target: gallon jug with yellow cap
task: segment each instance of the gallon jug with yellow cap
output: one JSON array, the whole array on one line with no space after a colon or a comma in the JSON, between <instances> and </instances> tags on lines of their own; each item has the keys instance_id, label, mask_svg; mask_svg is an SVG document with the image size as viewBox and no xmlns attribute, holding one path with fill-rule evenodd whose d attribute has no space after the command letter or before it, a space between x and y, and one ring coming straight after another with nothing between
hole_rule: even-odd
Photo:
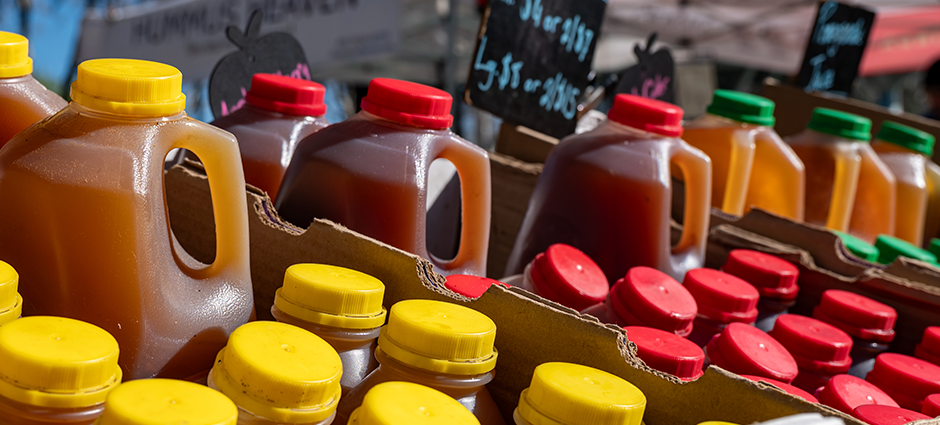
<instances>
[{"instance_id":1,"label":"gallon jug with yellow cap","mask_svg":"<svg viewBox=\"0 0 940 425\"><path fill-rule=\"evenodd\" d=\"M104 405L104 412L94 425L159 425L174 424L197 425L236 425L238 418L237 408L229 398L215 390L191 382L166 379L145 379L126 382L111 392Z\"/></svg>"},{"instance_id":2,"label":"gallon jug with yellow cap","mask_svg":"<svg viewBox=\"0 0 940 425\"><path fill-rule=\"evenodd\" d=\"M332 423L341 394L340 381L343 369L340 358L329 344L312 333L291 325L274 322L258 321L243 325L233 332L226 347L218 353L216 362L208 377L209 386L220 391L233 400L239 409L239 425L328 425Z\"/></svg>"},{"instance_id":3,"label":"gallon jug with yellow cap","mask_svg":"<svg viewBox=\"0 0 940 425\"><path fill-rule=\"evenodd\" d=\"M35 123L59 111L67 105L66 101L32 77L33 63L28 54L28 40L22 35L0 31L0 148L14 136Z\"/></svg>"},{"instance_id":4,"label":"gallon jug with yellow cap","mask_svg":"<svg viewBox=\"0 0 940 425\"><path fill-rule=\"evenodd\" d=\"M176 68L159 63L125 59L101 59L82 62L71 90L73 101L65 109L14 137L0 152L0 202L11 207L0 210L0 258L10 263L29 284L19 288L26 300L24 315L53 315L77 318L100 326L115 336L122 348L121 365L128 378L167 377L183 378L207 371L232 330L248 320L254 310L249 265L246 195L238 147L233 135L190 118L184 113L185 97L181 91L182 76ZM166 155L173 148L187 148L203 159L212 195L217 250L213 264L199 264L180 247L170 233L162 174Z\"/></svg>"},{"instance_id":5,"label":"gallon jug with yellow cap","mask_svg":"<svg viewBox=\"0 0 940 425\"><path fill-rule=\"evenodd\" d=\"M277 321L297 326L313 333L322 338L336 350L343 364L342 389L344 394L360 383L378 364L373 355L380 329L386 319L386 311L382 304L385 290L384 283L370 275L346 268L321 264L294 264L287 269L282 287L277 290L271 312Z\"/></svg>"},{"instance_id":6,"label":"gallon jug with yellow cap","mask_svg":"<svg viewBox=\"0 0 940 425\"><path fill-rule=\"evenodd\" d=\"M16 271L7 263L0 261L0 326L20 317L22 312L23 302L21 295L17 292L19 277Z\"/></svg>"},{"instance_id":7,"label":"gallon jug with yellow cap","mask_svg":"<svg viewBox=\"0 0 940 425\"><path fill-rule=\"evenodd\" d=\"M16 320L0 327L0 423L7 425L90 425L100 416L107 396L122 381L122 371L118 364L119 349L117 341L103 329L87 323L62 317L34 316Z\"/></svg>"},{"instance_id":8,"label":"gallon jug with yellow cap","mask_svg":"<svg viewBox=\"0 0 940 425\"><path fill-rule=\"evenodd\" d=\"M366 395L361 406L352 413L347 425L392 425L397 424L420 425L480 425L479 421L468 409L446 394L428 387L410 382L394 381L376 385Z\"/></svg>"},{"instance_id":9,"label":"gallon jug with yellow cap","mask_svg":"<svg viewBox=\"0 0 940 425\"><path fill-rule=\"evenodd\" d=\"M457 304L427 300L404 300L391 306L387 325L382 328L375 353L380 366L341 400L337 415L337 423L345 423L352 411L363 403L363 399L370 389L383 382L394 381L406 381L428 386L451 396L473 412L482 425L504 425L505 421L485 385L493 379L497 353L494 347L496 324L484 314Z\"/></svg>"}]
</instances>

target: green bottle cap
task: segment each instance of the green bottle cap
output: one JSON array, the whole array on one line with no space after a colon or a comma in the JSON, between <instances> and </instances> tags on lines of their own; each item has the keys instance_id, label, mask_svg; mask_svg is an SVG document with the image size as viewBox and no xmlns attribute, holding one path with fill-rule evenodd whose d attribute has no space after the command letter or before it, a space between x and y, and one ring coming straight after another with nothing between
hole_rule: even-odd
<instances>
[{"instance_id":1,"label":"green bottle cap","mask_svg":"<svg viewBox=\"0 0 940 425\"><path fill-rule=\"evenodd\" d=\"M933 150L935 142L935 137L928 133L891 121L884 121L875 139L877 139L919 152L929 157L933 155Z\"/></svg>"},{"instance_id":2,"label":"green bottle cap","mask_svg":"<svg viewBox=\"0 0 940 425\"><path fill-rule=\"evenodd\" d=\"M879 250L874 246L856 237L846 233L838 231L831 231L835 234L840 237L843 243L850 252L859 257L870 262L875 262L879 257Z\"/></svg>"},{"instance_id":3,"label":"green bottle cap","mask_svg":"<svg viewBox=\"0 0 940 425\"><path fill-rule=\"evenodd\" d=\"M871 120L864 117L836 110L824 108L815 108L812 117L807 127L812 130L827 134L854 140L866 142L870 140Z\"/></svg>"},{"instance_id":4,"label":"green bottle cap","mask_svg":"<svg viewBox=\"0 0 940 425\"><path fill-rule=\"evenodd\" d=\"M932 253L939 258L940 258L940 239L936 238L932 238L930 242L928 247L928 251Z\"/></svg>"},{"instance_id":5,"label":"green bottle cap","mask_svg":"<svg viewBox=\"0 0 940 425\"><path fill-rule=\"evenodd\" d=\"M879 235L876 240L875 245L879 252L878 262L884 264L889 264L894 261L897 257L902 256L932 263L937 262L937 257L928 251L920 248L906 241L889 235Z\"/></svg>"},{"instance_id":6,"label":"green bottle cap","mask_svg":"<svg viewBox=\"0 0 940 425\"><path fill-rule=\"evenodd\" d=\"M763 126L773 126L775 122L773 114L775 103L769 99L751 94L737 91L719 89L714 92L712 102L707 109L708 113L748 124Z\"/></svg>"}]
</instances>

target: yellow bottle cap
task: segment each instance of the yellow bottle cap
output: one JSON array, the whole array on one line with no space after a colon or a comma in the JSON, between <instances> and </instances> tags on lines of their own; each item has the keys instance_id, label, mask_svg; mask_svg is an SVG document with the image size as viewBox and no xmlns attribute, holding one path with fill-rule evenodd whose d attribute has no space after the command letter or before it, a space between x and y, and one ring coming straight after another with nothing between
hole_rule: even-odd
<instances>
[{"instance_id":1,"label":"yellow bottle cap","mask_svg":"<svg viewBox=\"0 0 940 425\"><path fill-rule=\"evenodd\" d=\"M0 78L10 78L24 76L32 73L33 65L33 61L28 55L28 40L23 35L0 31Z\"/></svg>"},{"instance_id":2,"label":"yellow bottle cap","mask_svg":"<svg viewBox=\"0 0 940 425\"><path fill-rule=\"evenodd\" d=\"M386 311L382 304L385 290L384 284L378 279L364 273L340 267L320 264L294 264L286 270L283 286L276 291L274 305L286 314L305 321L326 326L350 329L367 329L380 327L384 324Z\"/></svg>"},{"instance_id":3,"label":"yellow bottle cap","mask_svg":"<svg viewBox=\"0 0 940 425\"><path fill-rule=\"evenodd\" d=\"M621 378L600 370L576 364L554 362L541 364L536 368L529 388L522 391L517 412L526 422L533 425L641 425L646 405L646 397L636 386Z\"/></svg>"},{"instance_id":4,"label":"yellow bottle cap","mask_svg":"<svg viewBox=\"0 0 940 425\"><path fill-rule=\"evenodd\" d=\"M0 260L0 326L20 317L22 312L23 304L22 298L17 291L18 287L18 274L13 267L6 263Z\"/></svg>"},{"instance_id":5,"label":"yellow bottle cap","mask_svg":"<svg viewBox=\"0 0 940 425\"><path fill-rule=\"evenodd\" d=\"M242 325L231 334L227 345L217 356L215 365L209 375L214 385L241 408L255 415L275 422L310 423L322 421L334 414L341 394L340 380L342 373L342 363L336 351L321 338L296 326L276 322L258 321Z\"/></svg>"},{"instance_id":6,"label":"yellow bottle cap","mask_svg":"<svg viewBox=\"0 0 940 425\"><path fill-rule=\"evenodd\" d=\"M739 425L734 423L721 421L705 421L707 422L702 422L697 425Z\"/></svg>"},{"instance_id":7,"label":"yellow bottle cap","mask_svg":"<svg viewBox=\"0 0 940 425\"><path fill-rule=\"evenodd\" d=\"M60 317L33 316L15 320L0 327L0 395L18 402L35 406L58 408L73 408L90 406L104 402L108 393L121 382L122 372L118 364L119 348L116 340L106 331L96 326L77 320Z\"/></svg>"},{"instance_id":8,"label":"yellow bottle cap","mask_svg":"<svg viewBox=\"0 0 940 425\"><path fill-rule=\"evenodd\" d=\"M238 409L230 399L219 392L204 386L190 382L166 379L142 379L122 384L109 395L105 404L103 413L94 424L99 425L236 425L238 417Z\"/></svg>"},{"instance_id":9,"label":"yellow bottle cap","mask_svg":"<svg viewBox=\"0 0 940 425\"><path fill-rule=\"evenodd\" d=\"M451 303L427 300L404 300L393 305L390 312L388 325L382 328L378 341L378 349L394 359L417 368L440 373L466 375L479 374L491 371L495 366L497 355L494 345L496 329L495 323L485 315L469 308Z\"/></svg>"},{"instance_id":10,"label":"yellow bottle cap","mask_svg":"<svg viewBox=\"0 0 940 425\"><path fill-rule=\"evenodd\" d=\"M360 407L350 415L349 425L395 425L399 424L420 425L479 425L478 419L465 407L453 398L437 390L418 384L407 382L386 382L377 385L367 392Z\"/></svg>"},{"instance_id":11,"label":"yellow bottle cap","mask_svg":"<svg viewBox=\"0 0 940 425\"><path fill-rule=\"evenodd\" d=\"M148 61L128 59L96 59L83 62L78 66L76 81L71 85L71 97L77 103L93 110L118 114L138 116L162 116L175 114L185 109L185 95L181 92L182 76L179 70L169 65Z\"/></svg>"}]
</instances>

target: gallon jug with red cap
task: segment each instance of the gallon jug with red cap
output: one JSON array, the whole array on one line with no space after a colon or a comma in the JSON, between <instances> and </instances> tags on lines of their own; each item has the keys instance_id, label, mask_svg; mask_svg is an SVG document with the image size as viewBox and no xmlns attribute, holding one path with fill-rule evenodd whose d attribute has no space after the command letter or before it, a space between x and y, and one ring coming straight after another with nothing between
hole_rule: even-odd
<instances>
[{"instance_id":1,"label":"gallon jug with red cap","mask_svg":"<svg viewBox=\"0 0 940 425\"><path fill-rule=\"evenodd\" d=\"M765 377L778 380L790 384L798 374L798 365L786 348L771 336L755 327L741 323L731 323L721 333L715 336L705 348L706 362L738 374L744 374Z\"/></svg>"},{"instance_id":2,"label":"gallon jug with red cap","mask_svg":"<svg viewBox=\"0 0 940 425\"><path fill-rule=\"evenodd\" d=\"M766 332L772 330L777 317L787 313L788 309L794 305L799 288L797 284L799 272L796 266L789 262L772 255L752 250L737 249L731 251L722 269L726 273L741 278L754 286L760 294L760 299L758 303L758 316L754 325Z\"/></svg>"},{"instance_id":3,"label":"gallon jug with red cap","mask_svg":"<svg viewBox=\"0 0 940 425\"><path fill-rule=\"evenodd\" d=\"M871 425L905 425L911 422L926 419L933 419L921 413L903 408L871 404L858 406L853 413L855 417Z\"/></svg>"},{"instance_id":4,"label":"gallon jug with red cap","mask_svg":"<svg viewBox=\"0 0 940 425\"><path fill-rule=\"evenodd\" d=\"M33 62L28 53L28 40L21 35L0 31L0 147L4 146L11 138L35 123L59 111L68 104L65 100L45 87L32 76Z\"/></svg>"},{"instance_id":5,"label":"gallon jug with red cap","mask_svg":"<svg viewBox=\"0 0 940 425\"><path fill-rule=\"evenodd\" d=\"M543 253L538 254L526 267L523 274L508 277L503 280L506 284L519 287L573 309L580 310L605 300L609 292L609 284L603 272L594 261L578 249L566 244L553 244Z\"/></svg>"},{"instance_id":6,"label":"gallon jug with red cap","mask_svg":"<svg viewBox=\"0 0 940 425\"><path fill-rule=\"evenodd\" d=\"M611 282L623 277L631 267L646 266L658 269L679 280L687 271L702 265L709 218L711 182L710 162L704 154L681 140L683 110L674 105L641 97L621 94L616 96L606 122L590 132L567 137L552 149L537 183L507 265L506 275L521 273L530 260L554 243L565 243L580 249L597 263ZM671 245L670 227L672 188L670 168L673 164L680 169L686 182L685 219L682 235L677 245Z\"/></svg>"},{"instance_id":7,"label":"gallon jug with red cap","mask_svg":"<svg viewBox=\"0 0 940 425\"><path fill-rule=\"evenodd\" d=\"M490 222L490 164L485 151L459 137L450 130L454 117L450 114L452 99L447 92L420 84L390 79L378 78L371 81L367 95L362 101L362 111L352 118L319 131L301 141L285 174L275 204L281 218L306 229L315 218L329 219L365 235L428 259L444 274L485 274ZM448 159L456 167L461 183L462 226L458 251L454 260L443 260L432 257L426 248L427 176L431 163L438 158Z\"/></svg>"},{"instance_id":8,"label":"gallon jug with red cap","mask_svg":"<svg viewBox=\"0 0 940 425\"><path fill-rule=\"evenodd\" d=\"M888 395L876 386L860 378L845 374L840 374L831 378L827 384L816 391L816 395L820 403L824 404L843 412L851 415L856 407L861 405L872 404L899 407L897 403Z\"/></svg>"},{"instance_id":9,"label":"gallon jug with red cap","mask_svg":"<svg viewBox=\"0 0 940 425\"><path fill-rule=\"evenodd\" d=\"M687 381L694 380L703 375L703 369L705 357L703 350L692 342L673 333L642 326L629 326L624 328L627 333L627 338L637 346L637 356L653 369L670 374Z\"/></svg>"},{"instance_id":10,"label":"gallon jug with red cap","mask_svg":"<svg viewBox=\"0 0 940 425\"><path fill-rule=\"evenodd\" d=\"M940 392L940 367L926 361L913 357L896 353L882 353L876 359L874 366L865 379L878 387L890 396L902 407L917 411L921 410L924 399L929 395Z\"/></svg>"},{"instance_id":11,"label":"gallon jug with red cap","mask_svg":"<svg viewBox=\"0 0 940 425\"><path fill-rule=\"evenodd\" d=\"M251 86L246 96L245 106L228 115L216 119L212 124L233 133L238 140L246 182L268 193L271 198L275 199L282 179L298 143L307 136L329 125L324 116L328 107L324 104L325 87L315 82L272 74L255 74L252 78Z\"/></svg>"},{"instance_id":12,"label":"gallon jug with red cap","mask_svg":"<svg viewBox=\"0 0 940 425\"><path fill-rule=\"evenodd\" d=\"M772 385L791 395L800 397L809 402L816 403L820 402L813 395L799 388L789 384L776 380L764 377L749 375L739 375L742 377L757 382L764 382Z\"/></svg>"},{"instance_id":13,"label":"gallon jug with red cap","mask_svg":"<svg viewBox=\"0 0 940 425\"><path fill-rule=\"evenodd\" d=\"M940 365L940 326L930 326L925 329L921 342L915 347L914 355L919 358L930 362L937 365Z\"/></svg>"},{"instance_id":14,"label":"gallon jug with red cap","mask_svg":"<svg viewBox=\"0 0 940 425\"><path fill-rule=\"evenodd\" d=\"M637 326L653 328L673 333L681 337L686 337L691 333L697 312L697 303L688 290L673 278L658 270L642 266L630 268L625 277L616 282L607 298L602 303L596 304L584 310L583 314L589 314L597 318L603 323L611 323L620 326Z\"/></svg>"},{"instance_id":15,"label":"gallon jug with red cap","mask_svg":"<svg viewBox=\"0 0 940 425\"><path fill-rule=\"evenodd\" d=\"M836 327L849 334L854 339L851 353L852 365L848 373L863 379L874 365L875 357L889 348L888 344L893 340L895 335L894 326L897 319L897 312L891 307L866 297L851 292L839 290L828 290L823 293L820 303L813 311L813 317Z\"/></svg>"},{"instance_id":16,"label":"gallon jug with red cap","mask_svg":"<svg viewBox=\"0 0 940 425\"><path fill-rule=\"evenodd\" d=\"M698 312L689 339L702 347L709 343L714 335L718 334L730 324L735 323L752 324L758 315L757 305L759 298L759 293L752 285L745 281L729 274L713 269L700 268L688 272L685 277L683 285L696 301Z\"/></svg>"},{"instance_id":17,"label":"gallon jug with red cap","mask_svg":"<svg viewBox=\"0 0 940 425\"><path fill-rule=\"evenodd\" d=\"M778 317L774 327L769 333L789 351L796 361L799 368L799 374L793 382L795 386L807 391L812 392L824 385L835 375L845 373L849 370L852 362L850 355L853 342L849 335L837 328L824 322L810 317L792 314L786 314Z\"/></svg>"}]
</instances>

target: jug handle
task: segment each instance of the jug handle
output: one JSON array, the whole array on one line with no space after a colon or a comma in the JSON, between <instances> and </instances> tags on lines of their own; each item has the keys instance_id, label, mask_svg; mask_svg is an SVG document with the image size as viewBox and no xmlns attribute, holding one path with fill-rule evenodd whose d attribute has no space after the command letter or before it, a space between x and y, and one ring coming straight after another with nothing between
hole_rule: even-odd
<instances>
[{"instance_id":1,"label":"jug handle","mask_svg":"<svg viewBox=\"0 0 940 425\"><path fill-rule=\"evenodd\" d=\"M685 183L685 206L683 230L679 242L672 249L672 254L677 255L701 245L707 236L710 213L711 185L711 164L709 159L691 148L684 141L681 146L675 150L671 159L682 171Z\"/></svg>"},{"instance_id":2,"label":"jug handle","mask_svg":"<svg viewBox=\"0 0 940 425\"><path fill-rule=\"evenodd\" d=\"M194 275L204 277L211 276L233 264L249 264L249 258L245 258L246 249L236 248L248 246L248 212L243 168L239 149L234 136L222 130L212 127L207 130L204 126L196 127L194 122L188 124L164 155L174 148L186 149L194 153L201 160L206 173L211 195L216 234L216 256L214 262L203 270L191 270ZM229 144L229 148L219 148Z\"/></svg>"},{"instance_id":3,"label":"jug handle","mask_svg":"<svg viewBox=\"0 0 940 425\"><path fill-rule=\"evenodd\" d=\"M730 158L725 190L721 208L724 212L740 216L744 212L748 186L752 169L755 153L755 142L752 130L741 129L733 131L730 154Z\"/></svg>"},{"instance_id":4,"label":"jug handle","mask_svg":"<svg viewBox=\"0 0 940 425\"><path fill-rule=\"evenodd\" d=\"M482 156L474 149L452 140L447 140L435 159L441 158L449 161L455 166L460 180L461 200L461 221L460 240L457 253L453 260L445 261L435 258L435 263L445 271L471 268L485 271L490 228L491 206L491 176L489 159L484 150ZM468 217L478 217L478 220L469 220Z\"/></svg>"},{"instance_id":5,"label":"jug handle","mask_svg":"<svg viewBox=\"0 0 940 425\"><path fill-rule=\"evenodd\" d=\"M829 209L827 213L826 228L844 232L848 231L857 188L857 182L861 164L861 159L853 148L850 154L836 149L835 157L834 177Z\"/></svg>"}]
</instances>

